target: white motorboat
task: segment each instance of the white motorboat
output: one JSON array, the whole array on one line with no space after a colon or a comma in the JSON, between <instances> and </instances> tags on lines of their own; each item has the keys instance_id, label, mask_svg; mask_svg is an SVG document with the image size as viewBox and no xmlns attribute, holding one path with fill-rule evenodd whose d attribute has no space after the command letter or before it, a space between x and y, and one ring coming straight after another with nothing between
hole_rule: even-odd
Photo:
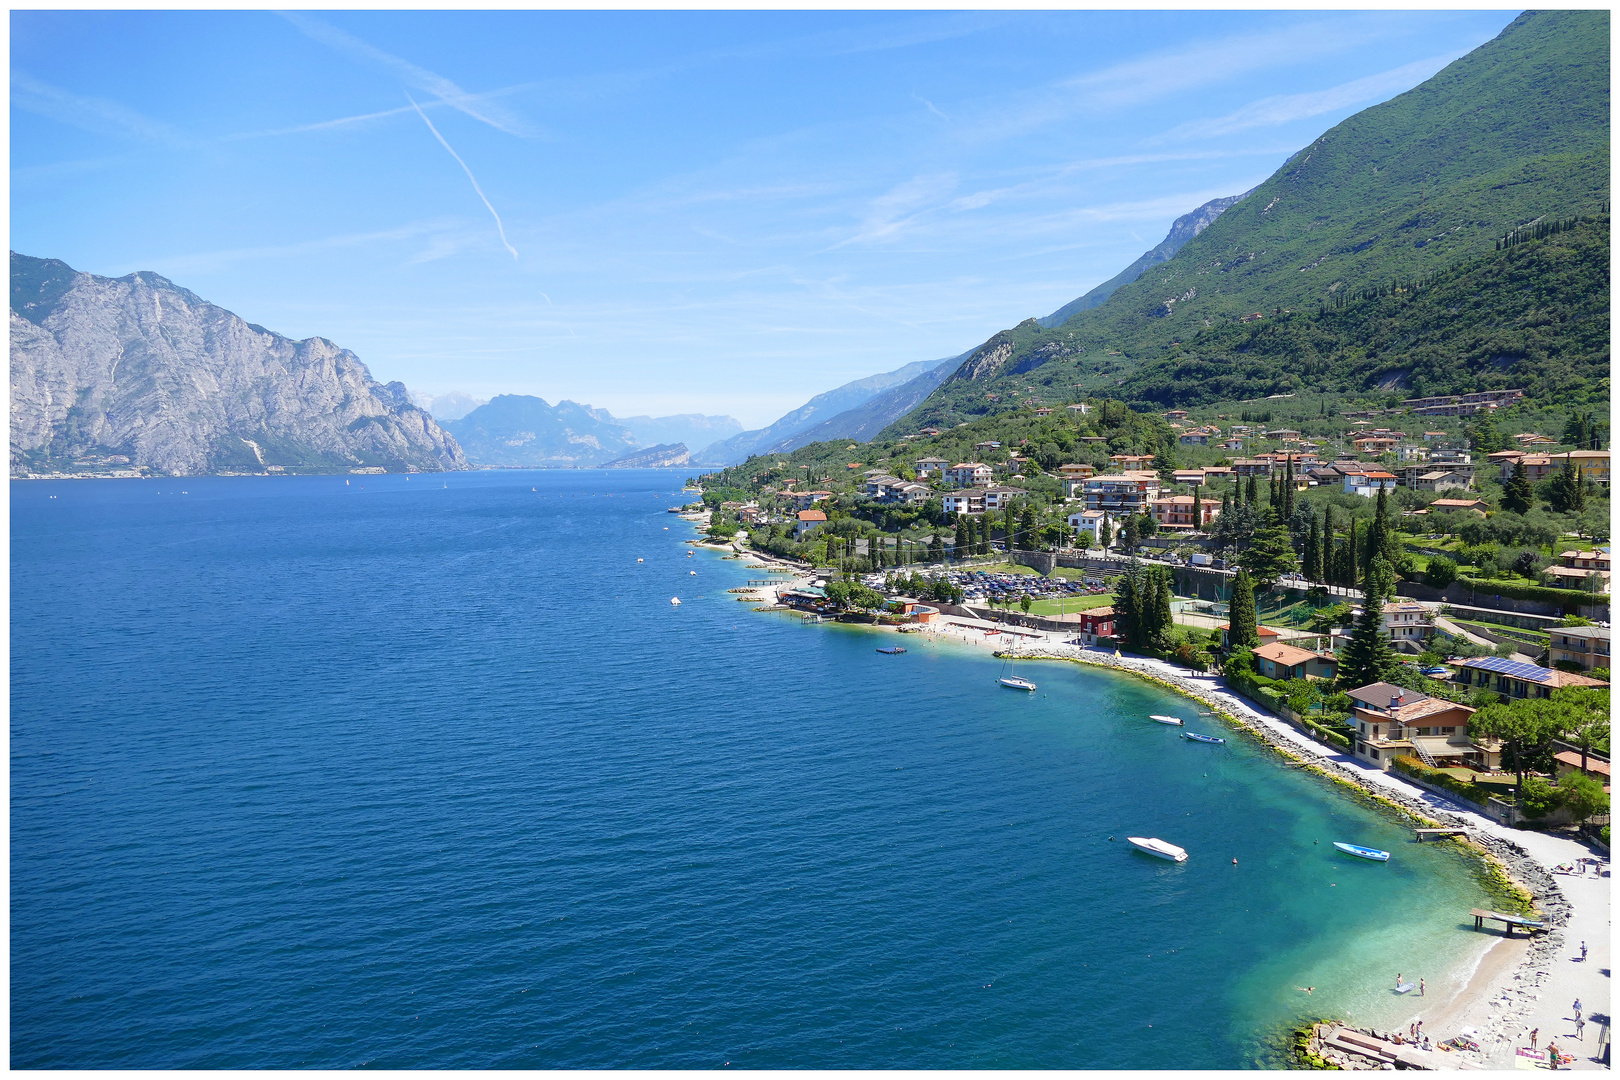
<instances>
[{"instance_id":1,"label":"white motorboat","mask_svg":"<svg viewBox=\"0 0 1620 1080\"><path fill-rule=\"evenodd\" d=\"M1372 861L1387 862L1390 858L1390 852L1365 846L1341 842L1333 842L1333 846L1341 851L1354 856Z\"/></svg>"},{"instance_id":2,"label":"white motorboat","mask_svg":"<svg viewBox=\"0 0 1620 1080\"><path fill-rule=\"evenodd\" d=\"M1150 714L1150 719L1163 724L1177 726L1181 726L1185 723L1181 718L1172 716L1157 714Z\"/></svg>"},{"instance_id":3,"label":"white motorboat","mask_svg":"<svg viewBox=\"0 0 1620 1080\"><path fill-rule=\"evenodd\" d=\"M674 606L679 606L682 602L676 597L672 597L670 602Z\"/></svg>"},{"instance_id":4,"label":"white motorboat","mask_svg":"<svg viewBox=\"0 0 1620 1080\"><path fill-rule=\"evenodd\" d=\"M1148 854L1176 862L1184 862L1188 857L1187 852L1182 848L1157 838L1127 837L1127 841L1135 848Z\"/></svg>"}]
</instances>

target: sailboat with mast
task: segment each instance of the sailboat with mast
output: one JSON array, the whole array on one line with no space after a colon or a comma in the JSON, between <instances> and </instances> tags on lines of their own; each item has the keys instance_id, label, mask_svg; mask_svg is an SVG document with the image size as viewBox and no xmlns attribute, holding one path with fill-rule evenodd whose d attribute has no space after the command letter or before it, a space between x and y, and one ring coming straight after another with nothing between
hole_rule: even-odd
<instances>
[{"instance_id":1,"label":"sailboat with mast","mask_svg":"<svg viewBox=\"0 0 1620 1080\"><path fill-rule=\"evenodd\" d=\"M1013 655L1005 657L1002 671L997 681L1003 687L1020 691L1033 692L1037 690L1037 685L1032 681L1009 674L1009 667L1013 662ZM1013 641L1014 652L1016 649L1016 637Z\"/></svg>"}]
</instances>

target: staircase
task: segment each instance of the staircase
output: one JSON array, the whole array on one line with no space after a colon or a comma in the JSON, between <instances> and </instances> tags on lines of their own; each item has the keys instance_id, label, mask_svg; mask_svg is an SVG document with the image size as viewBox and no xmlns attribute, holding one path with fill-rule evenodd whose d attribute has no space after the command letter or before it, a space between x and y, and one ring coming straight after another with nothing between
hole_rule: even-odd
<instances>
[{"instance_id":1,"label":"staircase","mask_svg":"<svg viewBox=\"0 0 1620 1080\"><path fill-rule=\"evenodd\" d=\"M1419 742L1416 738L1413 738L1413 745L1423 763L1430 768L1437 769L1441 767L1423 743Z\"/></svg>"}]
</instances>

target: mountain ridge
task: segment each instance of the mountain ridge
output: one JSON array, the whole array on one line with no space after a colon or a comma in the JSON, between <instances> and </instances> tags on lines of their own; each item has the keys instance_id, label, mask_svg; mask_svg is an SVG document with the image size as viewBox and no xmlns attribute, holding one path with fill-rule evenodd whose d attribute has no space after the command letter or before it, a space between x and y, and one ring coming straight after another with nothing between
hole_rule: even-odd
<instances>
[{"instance_id":1,"label":"mountain ridge","mask_svg":"<svg viewBox=\"0 0 1620 1080\"><path fill-rule=\"evenodd\" d=\"M1172 357L1192 335L1215 328L1315 309L1342 294L1397 282L1411 283L1490 251L1502 236L1527 222L1608 211L1608 12L1544 11L1523 14L1493 39L1405 93L1352 115L1295 153L1274 174L1182 246L1175 256L1117 288L1107 301L1049 328L1032 319L990 337L921 405L884 430L885 435L956 423L1033 401L1052 403L1109 393L1144 364Z\"/></svg>"},{"instance_id":2,"label":"mountain ridge","mask_svg":"<svg viewBox=\"0 0 1620 1080\"><path fill-rule=\"evenodd\" d=\"M63 261L11 253L11 458L13 475L67 472L85 458L124 458L132 468L178 476L228 471L333 471L354 468L436 471L469 467L461 450L429 414L413 405L403 383L379 384L358 357L323 337L295 340L253 324L148 270L113 279L75 270Z\"/></svg>"}]
</instances>

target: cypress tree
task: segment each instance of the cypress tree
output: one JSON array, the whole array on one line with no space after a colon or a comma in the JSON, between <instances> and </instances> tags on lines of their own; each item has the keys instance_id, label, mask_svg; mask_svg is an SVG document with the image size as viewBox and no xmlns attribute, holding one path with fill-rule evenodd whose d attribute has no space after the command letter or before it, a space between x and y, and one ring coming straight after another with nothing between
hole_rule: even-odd
<instances>
[{"instance_id":1,"label":"cypress tree","mask_svg":"<svg viewBox=\"0 0 1620 1080\"><path fill-rule=\"evenodd\" d=\"M1201 527L1201 485L1195 485L1193 493L1192 514L1192 527L1194 532L1200 531Z\"/></svg>"},{"instance_id":2,"label":"cypress tree","mask_svg":"<svg viewBox=\"0 0 1620 1080\"><path fill-rule=\"evenodd\" d=\"M1345 547L1346 558L1344 571L1345 575L1343 584L1347 587L1354 587L1359 580L1358 559L1358 522L1352 518L1349 524L1348 542Z\"/></svg>"},{"instance_id":3,"label":"cypress tree","mask_svg":"<svg viewBox=\"0 0 1620 1080\"><path fill-rule=\"evenodd\" d=\"M969 519L964 515L958 513L955 525L955 532L953 550L953 557L959 560L970 553L971 542L967 530Z\"/></svg>"},{"instance_id":4,"label":"cypress tree","mask_svg":"<svg viewBox=\"0 0 1620 1080\"><path fill-rule=\"evenodd\" d=\"M1115 611L1115 621L1121 632L1118 636L1123 637L1128 644L1134 647L1138 636L1138 585L1140 577L1140 565L1133 556L1119 581L1113 606Z\"/></svg>"},{"instance_id":5,"label":"cypress tree","mask_svg":"<svg viewBox=\"0 0 1620 1080\"><path fill-rule=\"evenodd\" d=\"M1550 494L1550 508L1561 513L1579 513L1585 509L1585 491L1581 479L1570 457L1566 455L1564 463L1553 479Z\"/></svg>"},{"instance_id":6,"label":"cypress tree","mask_svg":"<svg viewBox=\"0 0 1620 1080\"><path fill-rule=\"evenodd\" d=\"M1320 533L1317 519L1313 512L1304 555L1303 574L1307 580L1317 584L1321 581L1321 562Z\"/></svg>"},{"instance_id":7,"label":"cypress tree","mask_svg":"<svg viewBox=\"0 0 1620 1080\"><path fill-rule=\"evenodd\" d=\"M1296 509L1296 495L1293 470L1292 455L1287 458L1284 488L1283 513L1284 522L1291 519Z\"/></svg>"},{"instance_id":8,"label":"cypress tree","mask_svg":"<svg viewBox=\"0 0 1620 1080\"><path fill-rule=\"evenodd\" d=\"M1533 490L1524 468L1522 458L1515 464L1509 480L1503 487L1502 508L1520 514L1528 512L1533 503Z\"/></svg>"},{"instance_id":9,"label":"cypress tree","mask_svg":"<svg viewBox=\"0 0 1620 1080\"><path fill-rule=\"evenodd\" d=\"M1258 491L1256 479L1252 474L1247 479L1245 498L1245 503L1251 507L1258 509Z\"/></svg>"},{"instance_id":10,"label":"cypress tree","mask_svg":"<svg viewBox=\"0 0 1620 1080\"><path fill-rule=\"evenodd\" d=\"M1112 540L1112 526L1109 518L1105 512L1099 524L1098 533L1098 538L1100 545L1105 551L1111 546Z\"/></svg>"},{"instance_id":11,"label":"cypress tree","mask_svg":"<svg viewBox=\"0 0 1620 1080\"><path fill-rule=\"evenodd\" d=\"M1252 649L1259 646L1257 617L1252 584L1247 572L1240 568L1234 577L1229 608L1229 623L1228 642L1231 650Z\"/></svg>"},{"instance_id":12,"label":"cypress tree","mask_svg":"<svg viewBox=\"0 0 1620 1080\"><path fill-rule=\"evenodd\" d=\"M1168 644L1169 636L1173 623L1172 601L1173 595L1173 583L1168 569L1160 568L1154 624L1154 644L1161 648Z\"/></svg>"},{"instance_id":13,"label":"cypress tree","mask_svg":"<svg viewBox=\"0 0 1620 1080\"><path fill-rule=\"evenodd\" d=\"M1375 504L1375 515L1364 541L1364 548L1362 562L1364 566L1370 567L1375 558L1383 552L1385 545L1385 534L1388 528L1386 496L1384 487L1380 487L1377 492Z\"/></svg>"}]
</instances>

